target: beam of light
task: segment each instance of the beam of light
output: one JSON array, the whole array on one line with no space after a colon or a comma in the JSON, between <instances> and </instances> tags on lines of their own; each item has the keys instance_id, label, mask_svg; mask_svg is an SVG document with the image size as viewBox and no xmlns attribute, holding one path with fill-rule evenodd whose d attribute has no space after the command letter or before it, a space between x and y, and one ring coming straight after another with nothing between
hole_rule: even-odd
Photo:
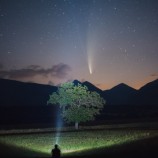
<instances>
[{"instance_id":1,"label":"beam of light","mask_svg":"<svg viewBox=\"0 0 158 158\"><path fill-rule=\"evenodd\" d=\"M56 132L55 140L55 144L59 145L60 141L61 129L59 127Z\"/></svg>"},{"instance_id":2,"label":"beam of light","mask_svg":"<svg viewBox=\"0 0 158 158\"><path fill-rule=\"evenodd\" d=\"M58 110L56 118L57 118L56 121L56 130L57 128L56 133L55 140L55 144L58 144L59 146L60 141L61 129L63 125L63 121L61 119L60 114L60 110Z\"/></svg>"}]
</instances>

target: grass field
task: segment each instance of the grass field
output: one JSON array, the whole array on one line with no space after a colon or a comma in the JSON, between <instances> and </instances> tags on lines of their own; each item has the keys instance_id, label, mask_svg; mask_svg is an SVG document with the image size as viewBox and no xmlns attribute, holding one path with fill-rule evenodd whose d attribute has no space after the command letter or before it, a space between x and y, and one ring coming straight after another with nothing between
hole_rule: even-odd
<instances>
[{"instance_id":1,"label":"grass field","mask_svg":"<svg viewBox=\"0 0 158 158\"><path fill-rule=\"evenodd\" d=\"M89 156L93 155L93 156L97 155L97 153L103 154L113 152L119 150L122 146L124 147L120 150L127 148L127 146L133 143L146 140L151 139L158 136L158 131L156 130L127 130L129 129L123 130L100 130L94 129L96 130L88 130L75 132L75 131L64 132L58 133L58 134L54 132L48 133L17 134L9 135L1 135L0 138L0 149L1 147L0 155L11 156L16 156L39 157L50 157L51 155L51 150L58 139L58 143L60 147L62 153L62 157L79 156Z\"/></svg>"}]
</instances>

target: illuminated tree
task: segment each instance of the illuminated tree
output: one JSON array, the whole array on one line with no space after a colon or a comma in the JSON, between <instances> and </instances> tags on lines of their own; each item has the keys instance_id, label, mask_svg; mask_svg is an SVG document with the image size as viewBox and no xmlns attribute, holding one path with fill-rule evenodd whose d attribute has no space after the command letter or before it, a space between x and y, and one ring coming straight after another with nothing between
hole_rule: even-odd
<instances>
[{"instance_id":1,"label":"illuminated tree","mask_svg":"<svg viewBox=\"0 0 158 158\"><path fill-rule=\"evenodd\" d=\"M82 86L81 84L75 85L71 82L68 82L63 84L58 88L57 92L52 93L47 103L48 104L50 103L56 105L54 104L58 104L62 110L62 116L66 122L71 123L75 123L75 128L78 129L78 127L79 123L84 122L85 122L96 119L95 118L95 116L100 114L100 111L103 107L105 103L105 101L98 93L94 92L90 92L86 86Z\"/></svg>"}]
</instances>

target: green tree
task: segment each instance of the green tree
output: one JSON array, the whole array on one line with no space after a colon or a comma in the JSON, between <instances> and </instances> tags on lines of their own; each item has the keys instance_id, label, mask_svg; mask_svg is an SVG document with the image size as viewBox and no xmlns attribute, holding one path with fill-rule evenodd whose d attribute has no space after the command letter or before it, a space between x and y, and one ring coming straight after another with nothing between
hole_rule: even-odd
<instances>
[{"instance_id":1,"label":"green tree","mask_svg":"<svg viewBox=\"0 0 158 158\"><path fill-rule=\"evenodd\" d=\"M95 116L100 114L100 109L101 111L105 103L105 101L98 93L94 92L90 92L86 86L82 86L81 84L75 85L71 82L66 82L68 83L60 84L62 85L58 88L57 92L52 93L47 103L48 104L50 103L56 105L54 104L59 104L60 108L62 108L62 116L66 122L71 123L75 123L75 128L78 129L79 123L88 121L96 119L95 118Z\"/></svg>"}]
</instances>

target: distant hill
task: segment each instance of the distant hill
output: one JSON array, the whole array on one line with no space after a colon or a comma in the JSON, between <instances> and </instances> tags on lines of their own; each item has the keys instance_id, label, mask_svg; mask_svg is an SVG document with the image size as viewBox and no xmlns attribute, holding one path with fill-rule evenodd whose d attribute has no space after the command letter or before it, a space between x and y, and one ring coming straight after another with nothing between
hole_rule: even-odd
<instances>
[{"instance_id":1,"label":"distant hill","mask_svg":"<svg viewBox=\"0 0 158 158\"><path fill-rule=\"evenodd\" d=\"M139 90L136 96L135 100L135 104L142 105L157 105L158 107L158 79L153 81L149 83L148 83L139 89Z\"/></svg>"},{"instance_id":2,"label":"distant hill","mask_svg":"<svg viewBox=\"0 0 158 158\"><path fill-rule=\"evenodd\" d=\"M127 85L123 83L122 83L118 85L109 90L106 90L102 93L104 94L104 98L105 98L108 105L129 105L129 104L131 105L132 104L132 100L131 100L134 96L135 95L137 94L137 90L133 89L135 88L130 87Z\"/></svg>"},{"instance_id":3,"label":"distant hill","mask_svg":"<svg viewBox=\"0 0 158 158\"><path fill-rule=\"evenodd\" d=\"M3 106L42 106L46 105L50 94L58 89L54 86L44 85L33 83L26 83L17 81L2 79L0 79L0 105Z\"/></svg>"},{"instance_id":4,"label":"distant hill","mask_svg":"<svg viewBox=\"0 0 158 158\"><path fill-rule=\"evenodd\" d=\"M102 95L103 91L97 87L95 86L91 83L87 81L83 82L82 85L84 85L88 87L89 91L94 91Z\"/></svg>"},{"instance_id":5,"label":"distant hill","mask_svg":"<svg viewBox=\"0 0 158 158\"><path fill-rule=\"evenodd\" d=\"M56 86L45 85L33 83L27 83L16 81L4 79L0 79L0 106L45 106L49 97L50 94L58 90ZM82 83L80 81L76 80L72 81L76 86L78 83L87 86L90 91L95 91L101 95L106 101L106 105L158 105L158 79L156 80L151 82L142 87L138 90L135 89L123 83L120 84L112 88L113 89L103 91L95 86L91 83L87 81L86 81Z\"/></svg>"},{"instance_id":6,"label":"distant hill","mask_svg":"<svg viewBox=\"0 0 158 158\"><path fill-rule=\"evenodd\" d=\"M82 84L80 81L76 80L73 81L74 85Z\"/></svg>"},{"instance_id":7,"label":"distant hill","mask_svg":"<svg viewBox=\"0 0 158 158\"><path fill-rule=\"evenodd\" d=\"M22 127L26 127L27 124L32 128L41 126L44 127L56 126L56 118L61 117L58 112L59 112L59 106L46 106L48 98L49 100L49 95L57 90L56 86L45 85L33 83L27 83L16 81L4 79L0 79L0 120L1 128L6 128L6 124L7 125L11 126L16 124L19 128L22 124ZM147 84L138 90L136 90L123 83L116 86L109 90L102 91L91 83L87 81L82 83L77 80L73 80L74 84L76 85L79 83L88 87L89 90L98 92L106 101L106 105L98 119L103 122L108 119L112 119L117 120L122 119L127 120L130 118L153 118L158 116L158 80L156 80Z\"/></svg>"},{"instance_id":8,"label":"distant hill","mask_svg":"<svg viewBox=\"0 0 158 158\"><path fill-rule=\"evenodd\" d=\"M77 81L79 80L75 80L72 82L76 85L80 84L84 86L87 86L88 90L91 91L95 91L100 94L103 92L102 90L95 86L91 83L87 81L83 82Z\"/></svg>"}]
</instances>

